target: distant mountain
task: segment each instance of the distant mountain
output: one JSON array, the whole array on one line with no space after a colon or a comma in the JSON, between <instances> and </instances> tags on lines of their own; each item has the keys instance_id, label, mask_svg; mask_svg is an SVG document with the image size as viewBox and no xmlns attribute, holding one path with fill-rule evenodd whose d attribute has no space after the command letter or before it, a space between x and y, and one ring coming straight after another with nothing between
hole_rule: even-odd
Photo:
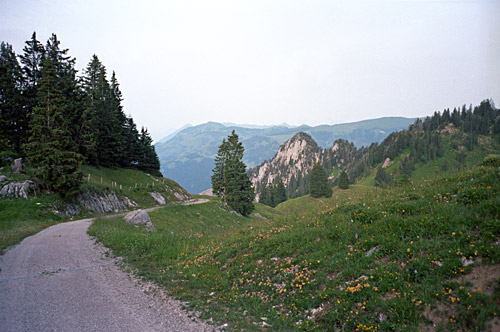
<instances>
[{"instance_id":1,"label":"distant mountain","mask_svg":"<svg viewBox=\"0 0 500 332\"><path fill-rule=\"evenodd\" d=\"M351 123L332 125L310 126L304 125L296 127L280 126L269 126L235 125L210 122L201 125L185 128L167 140L162 138L155 146L161 165L161 172L166 176L175 180L191 193L197 194L211 187L211 177L214 157L223 138L227 137L234 128L245 148L244 161L249 168L260 164L266 160L271 159L282 144L299 132L304 132L311 136L321 148L331 147L334 141L340 138L347 139L357 146L367 146L375 142L380 142L392 132L408 127L415 119L396 117L382 118Z\"/></svg>"},{"instance_id":2,"label":"distant mountain","mask_svg":"<svg viewBox=\"0 0 500 332\"><path fill-rule=\"evenodd\" d=\"M500 111L489 101L484 101L478 107L447 110L422 120L418 119L406 129L392 133L380 143L358 148L352 143L344 139L337 139L330 148L321 149L313 138L305 133L298 133L280 147L274 158L248 170L248 174L257 194L262 186L273 182L275 178L281 178L285 186L288 198L298 197L307 193L309 185L309 172L316 162L320 162L328 173L332 185L336 184L342 169L348 173L351 182L361 182L368 185L392 185L412 179L431 178L465 167L475 165L487 155L498 153L500 149ZM380 174L385 174L382 180L375 173L381 168L385 170Z\"/></svg>"},{"instance_id":3,"label":"distant mountain","mask_svg":"<svg viewBox=\"0 0 500 332\"><path fill-rule=\"evenodd\" d=\"M187 128L189 128L193 126L189 124L188 124L186 125L185 125L171 133L159 140L157 143L162 143L166 142L172 138L181 131Z\"/></svg>"}]
</instances>

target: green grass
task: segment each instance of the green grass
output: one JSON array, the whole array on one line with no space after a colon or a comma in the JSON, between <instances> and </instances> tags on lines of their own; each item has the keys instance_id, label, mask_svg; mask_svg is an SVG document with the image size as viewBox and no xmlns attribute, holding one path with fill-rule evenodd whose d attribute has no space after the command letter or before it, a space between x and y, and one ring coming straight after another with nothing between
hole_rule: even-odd
<instances>
[{"instance_id":1,"label":"green grass","mask_svg":"<svg viewBox=\"0 0 500 332\"><path fill-rule=\"evenodd\" d=\"M13 200L0 200L0 254L3 254L5 249L20 242L26 237L34 234L47 227L55 224L65 219L57 216L54 212L54 206L58 206L62 203L57 196L43 194L26 200L21 199Z\"/></svg>"},{"instance_id":2,"label":"green grass","mask_svg":"<svg viewBox=\"0 0 500 332\"><path fill-rule=\"evenodd\" d=\"M173 180L149 175L143 172L131 169L121 169L99 168L88 166L83 166L81 170L83 174L84 182L84 191L87 186L89 190L98 190L109 189L128 197L143 207L147 207L157 205L155 200L148 193L154 191L160 192L167 202L174 202L179 200L173 194L174 191L188 193Z\"/></svg>"},{"instance_id":3,"label":"green grass","mask_svg":"<svg viewBox=\"0 0 500 332\"><path fill-rule=\"evenodd\" d=\"M91 227L91 233L138 269L139 273L164 285L170 294L185 301L205 318L212 318L219 323L228 323L228 330L262 330L266 328L279 331L302 330L332 331L379 330L415 331L430 326L432 317L439 317L437 330L485 330L487 322L500 313L500 245L500 165L497 161L487 166L475 168L444 179L415 181L413 185L391 189L380 189L356 185L345 191L336 190L332 198L313 200L307 196L287 201L272 209L258 205L258 213L274 219L244 218L229 214L216 200L206 205L169 207L150 213L158 232L152 233L125 224L120 220L100 220ZM472 274L481 276L484 288L479 288ZM465 266L465 259L474 264Z\"/></svg>"},{"instance_id":4,"label":"green grass","mask_svg":"<svg viewBox=\"0 0 500 332\"><path fill-rule=\"evenodd\" d=\"M37 195L32 195L28 200L18 199L0 199L0 255L7 248L20 242L26 237L35 234L41 230L57 223L69 220L70 218L58 215L57 212L64 203L57 195L45 194L37 192ZM80 190L97 192L108 190L114 190L120 195L124 195L135 201L142 207L148 207L158 205L147 192L152 191L158 191L166 198L167 202L174 202L179 200L174 196L174 192L185 192L177 183L169 179L152 177L140 171L128 169L119 169L97 168L83 165L82 170L85 180ZM28 179L26 174L15 175L7 174L9 181L22 181ZM90 212L83 212L83 215L76 216L72 219L89 216ZM120 190L120 183L123 188ZM101 176L103 180L101 185ZM90 181L88 175L90 173Z\"/></svg>"}]
</instances>

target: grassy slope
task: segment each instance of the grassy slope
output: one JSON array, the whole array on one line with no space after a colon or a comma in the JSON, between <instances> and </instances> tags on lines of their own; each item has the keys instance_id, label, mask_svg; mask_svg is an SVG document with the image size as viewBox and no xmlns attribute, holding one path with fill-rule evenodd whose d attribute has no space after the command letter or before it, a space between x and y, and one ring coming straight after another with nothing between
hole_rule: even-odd
<instances>
[{"instance_id":1,"label":"grassy slope","mask_svg":"<svg viewBox=\"0 0 500 332\"><path fill-rule=\"evenodd\" d=\"M69 220L70 218L59 216L55 213L64 203L58 196L38 192L27 200L18 199L12 200L0 200L0 254L8 247L18 243L26 237L34 234L47 227L63 221ZM161 192L168 201L177 201L172 192L165 190L165 185L176 191L184 191L173 180L152 177L142 172L129 169L112 169L83 166L82 170L85 180L81 190L99 191L107 189L113 190L134 200L142 207L147 207L157 205L148 193L153 190ZM21 181L28 178L23 175L7 175L11 181ZM104 183L99 182L102 176ZM122 191L118 188L122 183ZM88 181L88 174L92 175ZM156 187L151 187L154 182ZM111 182L117 182L116 186ZM137 182L137 188L134 187Z\"/></svg>"},{"instance_id":2,"label":"grassy slope","mask_svg":"<svg viewBox=\"0 0 500 332\"><path fill-rule=\"evenodd\" d=\"M273 210L268 208L259 212L275 219L242 218L230 214L214 202L204 206L168 207L151 214L158 232L152 233L126 225L120 220L95 222L90 231L145 275L164 285L171 294L186 301L206 318L213 317L217 322L229 324L228 330L260 330L269 325L275 330L415 330L437 324L444 330L484 330L487 322L500 312L500 273L500 165L498 161L494 166L478 167L449 178L429 181L416 181L410 186L386 190L363 186L354 186L345 191L335 191L331 199L314 200L304 197L287 201Z\"/></svg>"}]
</instances>

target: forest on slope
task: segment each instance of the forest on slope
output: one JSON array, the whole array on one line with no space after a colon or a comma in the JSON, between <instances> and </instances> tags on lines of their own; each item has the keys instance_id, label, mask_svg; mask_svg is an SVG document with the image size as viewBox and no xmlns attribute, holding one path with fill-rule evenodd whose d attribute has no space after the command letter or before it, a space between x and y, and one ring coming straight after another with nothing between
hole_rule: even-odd
<instances>
[{"instance_id":1,"label":"forest on slope","mask_svg":"<svg viewBox=\"0 0 500 332\"><path fill-rule=\"evenodd\" d=\"M468 164L476 162L489 153L498 153L500 144L500 112L491 100L485 100L475 107L471 106L444 110L422 119L418 119L406 129L392 133L381 143L374 143L367 147L358 148L352 143L343 139L337 139L329 149L322 149L311 136L305 133L299 133L282 145L273 159L249 170L249 176L258 194L265 184L271 184L278 178L282 179L286 188L287 197L292 198L308 194L309 178L308 174L315 162L319 161L329 174L330 184L335 186L342 170L347 172L351 183L364 182L373 186L375 174L379 169L381 174L376 184L380 186L389 186L409 181L413 176L424 177L431 174L425 174L428 170L433 173L446 172L462 168Z\"/></svg>"},{"instance_id":2,"label":"forest on slope","mask_svg":"<svg viewBox=\"0 0 500 332\"><path fill-rule=\"evenodd\" d=\"M2 41L0 52L0 163L4 165L11 163L14 158L22 157L32 169L33 173L47 189L67 195L77 190L81 182L81 175L78 170L82 163L94 166L133 168L159 175L159 161L147 129L143 128L139 131L132 118L125 115L122 105L122 97L115 71L108 80L107 69L95 54L80 76L75 67L75 59L68 54L69 50L62 47L56 35L52 34L45 45L38 41L35 32L25 44L22 55L16 55L11 44Z\"/></svg>"}]
</instances>

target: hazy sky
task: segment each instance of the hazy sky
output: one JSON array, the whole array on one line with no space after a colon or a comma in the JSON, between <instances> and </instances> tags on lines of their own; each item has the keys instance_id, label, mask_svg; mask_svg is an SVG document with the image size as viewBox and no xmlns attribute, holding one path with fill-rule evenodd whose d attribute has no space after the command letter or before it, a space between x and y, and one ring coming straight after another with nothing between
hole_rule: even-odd
<instances>
[{"instance_id":1,"label":"hazy sky","mask_svg":"<svg viewBox=\"0 0 500 332\"><path fill-rule=\"evenodd\" d=\"M0 40L9 42L19 54L34 30L44 45L51 33L56 33L63 48L69 48L71 56L76 57L78 70L85 68L93 54L97 54L110 73L114 70L121 85L126 113L132 115L138 126L146 126L156 141L171 131L189 123L194 125L210 121L258 124L332 124L386 116L422 116L450 107L479 103L482 99L493 98L500 106L500 1L406 0L361 1L273 0L126 1L90 0L0 0Z\"/></svg>"}]
</instances>

